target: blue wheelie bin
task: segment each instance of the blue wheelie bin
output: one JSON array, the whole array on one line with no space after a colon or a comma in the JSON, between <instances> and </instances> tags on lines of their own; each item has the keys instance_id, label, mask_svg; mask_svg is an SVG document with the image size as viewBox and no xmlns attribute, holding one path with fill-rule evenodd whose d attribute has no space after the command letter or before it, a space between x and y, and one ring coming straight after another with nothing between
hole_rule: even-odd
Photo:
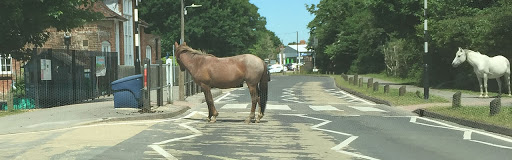
<instances>
[{"instance_id":1,"label":"blue wheelie bin","mask_svg":"<svg viewBox=\"0 0 512 160\"><path fill-rule=\"evenodd\" d=\"M114 93L114 107L117 108L139 108L142 104L142 93L141 89L143 88L143 76L144 75L140 74L139 75L135 75L122 78L112 82L111 85L112 85L112 89Z\"/></svg>"}]
</instances>

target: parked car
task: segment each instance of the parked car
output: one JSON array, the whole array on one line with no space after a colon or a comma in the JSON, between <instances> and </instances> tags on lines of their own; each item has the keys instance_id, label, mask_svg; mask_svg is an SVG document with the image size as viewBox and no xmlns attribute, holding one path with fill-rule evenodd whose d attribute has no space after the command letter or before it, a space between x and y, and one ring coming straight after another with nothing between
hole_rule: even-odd
<instances>
[{"instance_id":1,"label":"parked car","mask_svg":"<svg viewBox=\"0 0 512 160\"><path fill-rule=\"evenodd\" d=\"M273 64L275 65L271 65L269 68L269 72L272 73L277 73L282 72L284 71L284 67L282 65L278 64Z\"/></svg>"},{"instance_id":2,"label":"parked car","mask_svg":"<svg viewBox=\"0 0 512 160\"><path fill-rule=\"evenodd\" d=\"M285 64L284 66L287 71L293 71L294 67L293 69L293 64L291 63L287 63L289 64Z\"/></svg>"}]
</instances>

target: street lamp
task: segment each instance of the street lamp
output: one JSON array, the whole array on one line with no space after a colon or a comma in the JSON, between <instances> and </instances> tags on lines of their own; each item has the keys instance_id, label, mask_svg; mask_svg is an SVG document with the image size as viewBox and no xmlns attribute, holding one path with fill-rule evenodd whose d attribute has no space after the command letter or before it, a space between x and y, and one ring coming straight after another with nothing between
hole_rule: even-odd
<instances>
[{"instance_id":1,"label":"street lamp","mask_svg":"<svg viewBox=\"0 0 512 160\"><path fill-rule=\"evenodd\" d=\"M186 9L190 7L191 8L195 8L200 7L203 5L199 5L193 4L189 6L185 6L184 9L184 15L187 15L187 10Z\"/></svg>"},{"instance_id":2,"label":"street lamp","mask_svg":"<svg viewBox=\"0 0 512 160\"><path fill-rule=\"evenodd\" d=\"M186 8L195 8L200 7L203 5L199 5L193 4L189 6L184 6L184 0L181 0L181 8L183 8L181 11L181 30L180 43L181 45L184 41L184 15L188 14ZM178 73L179 71L179 100L181 101L185 100L185 96L184 79L185 74L184 71L179 70Z\"/></svg>"}]
</instances>

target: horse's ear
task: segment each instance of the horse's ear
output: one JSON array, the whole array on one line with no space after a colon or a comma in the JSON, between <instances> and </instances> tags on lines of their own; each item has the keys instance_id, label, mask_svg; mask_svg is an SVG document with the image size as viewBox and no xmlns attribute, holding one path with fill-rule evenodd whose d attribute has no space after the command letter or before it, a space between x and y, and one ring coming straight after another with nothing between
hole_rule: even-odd
<instances>
[{"instance_id":1,"label":"horse's ear","mask_svg":"<svg viewBox=\"0 0 512 160\"><path fill-rule=\"evenodd\" d=\"M175 42L175 48L178 48L178 44L179 43Z\"/></svg>"},{"instance_id":2,"label":"horse's ear","mask_svg":"<svg viewBox=\"0 0 512 160\"><path fill-rule=\"evenodd\" d=\"M459 51L463 49L460 47L458 47Z\"/></svg>"},{"instance_id":3,"label":"horse's ear","mask_svg":"<svg viewBox=\"0 0 512 160\"><path fill-rule=\"evenodd\" d=\"M187 46L186 42L183 42L183 45L186 46Z\"/></svg>"}]
</instances>

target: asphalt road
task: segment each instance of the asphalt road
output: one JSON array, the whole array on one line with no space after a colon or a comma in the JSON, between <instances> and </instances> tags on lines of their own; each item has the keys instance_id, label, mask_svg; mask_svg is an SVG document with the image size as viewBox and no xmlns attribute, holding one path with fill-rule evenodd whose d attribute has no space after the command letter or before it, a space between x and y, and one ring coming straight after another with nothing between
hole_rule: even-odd
<instances>
[{"instance_id":1,"label":"asphalt road","mask_svg":"<svg viewBox=\"0 0 512 160\"><path fill-rule=\"evenodd\" d=\"M419 117L392 107L375 104L348 94L336 88L332 79L324 77L284 76L272 76L272 80L269 84L269 100L265 116L260 123L245 124L244 120L249 114L249 105L250 101L247 88L234 89L217 98L215 103L219 113L216 123L206 123L207 108L205 103L193 108L181 116L173 119L108 123L51 131L0 136L0 141L3 148L12 148L10 153L0 157L11 159L33 159L33 157L48 157L52 159L393 159L510 159L512 155L512 138L465 127L446 122Z\"/></svg>"}]
</instances>

